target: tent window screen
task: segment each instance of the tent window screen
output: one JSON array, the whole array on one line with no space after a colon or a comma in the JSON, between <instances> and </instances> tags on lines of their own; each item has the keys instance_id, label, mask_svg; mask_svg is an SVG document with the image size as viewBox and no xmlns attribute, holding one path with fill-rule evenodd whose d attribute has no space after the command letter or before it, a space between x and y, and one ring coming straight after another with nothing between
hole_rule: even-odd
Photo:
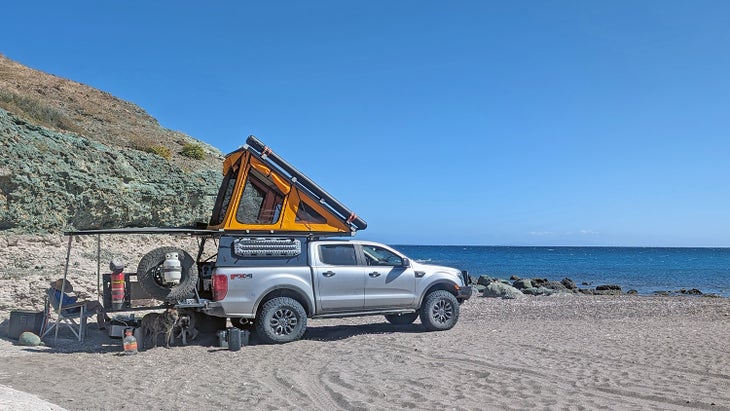
<instances>
[{"instance_id":1,"label":"tent window screen","mask_svg":"<svg viewBox=\"0 0 730 411\"><path fill-rule=\"evenodd\" d=\"M303 223L319 224L323 224L327 223L326 218L321 215L315 210L312 207L301 201L298 208L296 215L296 222Z\"/></svg>"},{"instance_id":2,"label":"tent window screen","mask_svg":"<svg viewBox=\"0 0 730 411\"><path fill-rule=\"evenodd\" d=\"M251 169L248 174L247 178L236 215L236 219L243 224L274 224L279 218L281 213L284 196L274 185L269 182L255 170Z\"/></svg>"},{"instance_id":3,"label":"tent window screen","mask_svg":"<svg viewBox=\"0 0 730 411\"><path fill-rule=\"evenodd\" d=\"M210 225L217 225L222 224L227 212L235 185L238 173L231 170L225 177L218 194L211 218Z\"/></svg>"}]
</instances>

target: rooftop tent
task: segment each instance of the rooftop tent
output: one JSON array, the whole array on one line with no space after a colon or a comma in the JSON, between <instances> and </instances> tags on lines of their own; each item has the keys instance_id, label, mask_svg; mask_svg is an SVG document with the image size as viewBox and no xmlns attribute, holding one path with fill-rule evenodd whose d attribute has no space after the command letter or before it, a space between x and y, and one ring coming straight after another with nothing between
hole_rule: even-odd
<instances>
[{"instance_id":1,"label":"rooftop tent","mask_svg":"<svg viewBox=\"0 0 730 411\"><path fill-rule=\"evenodd\" d=\"M316 184L277 155L253 136L249 136L245 146L227 155L223 165L224 179L220 189L208 228L217 230L280 233L353 234L359 229L365 229L367 224Z\"/></svg>"}]
</instances>

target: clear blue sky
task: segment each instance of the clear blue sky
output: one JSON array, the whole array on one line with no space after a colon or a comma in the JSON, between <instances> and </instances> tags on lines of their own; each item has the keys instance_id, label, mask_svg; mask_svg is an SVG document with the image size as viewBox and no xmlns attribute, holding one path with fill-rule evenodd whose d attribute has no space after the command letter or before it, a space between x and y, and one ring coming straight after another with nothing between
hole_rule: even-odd
<instances>
[{"instance_id":1,"label":"clear blue sky","mask_svg":"<svg viewBox=\"0 0 730 411\"><path fill-rule=\"evenodd\" d=\"M0 53L29 66L102 89L142 107L166 127L179 130L229 153L254 134L369 222L369 227L357 237L402 244L730 246L730 2L726 1L300 1L261 2L225 1L29 1L3 3Z\"/></svg>"}]
</instances>

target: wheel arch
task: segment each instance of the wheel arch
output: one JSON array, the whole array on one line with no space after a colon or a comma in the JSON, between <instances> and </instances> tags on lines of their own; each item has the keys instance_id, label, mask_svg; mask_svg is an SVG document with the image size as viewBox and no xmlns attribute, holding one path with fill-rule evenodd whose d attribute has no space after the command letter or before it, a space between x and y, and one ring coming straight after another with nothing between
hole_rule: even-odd
<instances>
[{"instance_id":1,"label":"wheel arch","mask_svg":"<svg viewBox=\"0 0 730 411\"><path fill-rule=\"evenodd\" d=\"M293 299L300 303L309 317L313 315L314 311L314 305L303 291L293 287L282 286L266 291L256 303L254 309L255 316L258 317L261 307L268 301L274 298L281 297L288 297Z\"/></svg>"},{"instance_id":2,"label":"wheel arch","mask_svg":"<svg viewBox=\"0 0 730 411\"><path fill-rule=\"evenodd\" d=\"M439 280L432 284L420 295L418 305L419 309L422 305L424 300L427 295L434 291L441 290L447 291L456 297L457 295L457 287L459 287L456 283L446 280Z\"/></svg>"}]
</instances>

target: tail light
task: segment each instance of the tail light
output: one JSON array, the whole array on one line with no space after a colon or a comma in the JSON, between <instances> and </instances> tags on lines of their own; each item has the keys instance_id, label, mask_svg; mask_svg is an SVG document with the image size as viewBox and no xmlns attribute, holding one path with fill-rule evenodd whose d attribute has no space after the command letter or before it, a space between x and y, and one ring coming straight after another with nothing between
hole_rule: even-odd
<instances>
[{"instance_id":1,"label":"tail light","mask_svg":"<svg viewBox=\"0 0 730 411\"><path fill-rule=\"evenodd\" d=\"M226 275L222 274L214 274L212 277L212 300L217 301L224 299L227 293L228 289L228 279Z\"/></svg>"}]
</instances>

